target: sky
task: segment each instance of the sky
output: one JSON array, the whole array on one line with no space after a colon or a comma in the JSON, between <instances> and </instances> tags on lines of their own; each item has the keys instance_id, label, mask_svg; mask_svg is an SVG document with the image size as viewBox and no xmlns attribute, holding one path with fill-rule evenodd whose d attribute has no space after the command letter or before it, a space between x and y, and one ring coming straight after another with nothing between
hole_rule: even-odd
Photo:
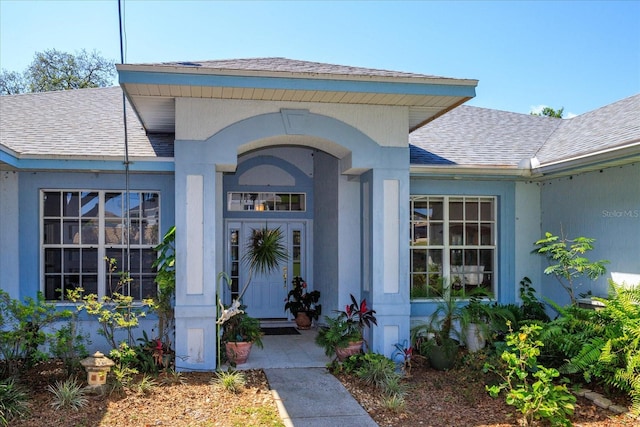
<instances>
[{"instance_id":1,"label":"sky","mask_svg":"<svg viewBox=\"0 0 640 427\"><path fill-rule=\"evenodd\" d=\"M262 57L276 57L479 80L475 98L467 104L527 114L539 106L564 107L566 117L584 113L640 92L640 1L254 1L178 1L122 0L125 35L125 63L138 63ZM0 0L0 68L20 72L29 66L36 52L52 49L73 53L81 50L96 51L105 57L120 63L118 0L34 1Z\"/></svg>"}]
</instances>

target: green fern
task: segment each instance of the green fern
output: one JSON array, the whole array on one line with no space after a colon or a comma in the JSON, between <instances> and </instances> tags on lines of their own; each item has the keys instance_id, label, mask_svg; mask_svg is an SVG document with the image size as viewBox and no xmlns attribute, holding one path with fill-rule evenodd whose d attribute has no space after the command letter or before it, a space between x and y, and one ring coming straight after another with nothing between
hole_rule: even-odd
<instances>
[{"instance_id":1,"label":"green fern","mask_svg":"<svg viewBox=\"0 0 640 427\"><path fill-rule=\"evenodd\" d=\"M640 288L624 288L610 281L610 299L594 298L604 304L603 310L595 311L582 325L582 330L588 334L594 334L587 339L578 353L571 356L570 362L564 366L566 372L581 372L587 381L597 378L606 384L628 394L632 401L632 411L635 415L640 414Z\"/></svg>"}]
</instances>

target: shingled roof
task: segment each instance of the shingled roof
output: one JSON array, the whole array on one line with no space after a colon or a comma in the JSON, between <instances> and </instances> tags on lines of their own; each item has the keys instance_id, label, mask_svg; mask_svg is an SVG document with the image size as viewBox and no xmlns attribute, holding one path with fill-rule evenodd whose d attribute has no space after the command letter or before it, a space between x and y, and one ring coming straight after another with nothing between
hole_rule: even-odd
<instances>
[{"instance_id":1,"label":"shingled roof","mask_svg":"<svg viewBox=\"0 0 640 427\"><path fill-rule=\"evenodd\" d=\"M640 98L639 94L570 119L560 119L501 111L469 106L460 106L410 134L410 164L415 165L515 166L522 160L536 157L542 166L548 164L591 154L604 150L618 148L640 143Z\"/></svg>"},{"instance_id":2,"label":"shingled roof","mask_svg":"<svg viewBox=\"0 0 640 427\"><path fill-rule=\"evenodd\" d=\"M522 159L533 157L543 144L561 124L563 120L462 105L410 134L411 164L454 165L503 166L517 166Z\"/></svg>"},{"instance_id":3,"label":"shingled roof","mask_svg":"<svg viewBox=\"0 0 640 427\"><path fill-rule=\"evenodd\" d=\"M6 147L21 157L72 157L81 156L105 158L124 156L124 135L122 115L122 91L120 87L86 89L1 96L0 102L0 145ZM128 106L127 124L128 128L128 140L130 155L136 157L173 157L173 135L167 134L147 135L132 109Z\"/></svg>"},{"instance_id":4,"label":"shingled roof","mask_svg":"<svg viewBox=\"0 0 640 427\"><path fill-rule=\"evenodd\" d=\"M194 61L186 61L140 64L135 64L142 66L146 65L160 67L184 67L217 70L244 71L252 71L305 74L316 75L359 76L408 78L433 79L448 79L444 77L406 72L357 67L290 59L282 57L264 57L260 58L252 58Z\"/></svg>"}]
</instances>

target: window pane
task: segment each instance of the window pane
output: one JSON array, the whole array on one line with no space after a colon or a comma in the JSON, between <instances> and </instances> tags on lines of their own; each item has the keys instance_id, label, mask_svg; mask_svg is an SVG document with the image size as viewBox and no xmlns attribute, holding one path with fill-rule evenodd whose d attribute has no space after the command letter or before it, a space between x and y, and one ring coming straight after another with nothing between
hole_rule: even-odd
<instances>
[{"instance_id":1,"label":"window pane","mask_svg":"<svg viewBox=\"0 0 640 427\"><path fill-rule=\"evenodd\" d=\"M98 253L97 249L82 249L82 273L98 273Z\"/></svg>"},{"instance_id":2,"label":"window pane","mask_svg":"<svg viewBox=\"0 0 640 427\"><path fill-rule=\"evenodd\" d=\"M123 217L123 199L121 193L105 193L105 218L119 218Z\"/></svg>"},{"instance_id":3,"label":"window pane","mask_svg":"<svg viewBox=\"0 0 640 427\"><path fill-rule=\"evenodd\" d=\"M157 293L157 286L153 278L144 275L141 281L142 294L142 298L154 298Z\"/></svg>"},{"instance_id":4,"label":"window pane","mask_svg":"<svg viewBox=\"0 0 640 427\"><path fill-rule=\"evenodd\" d=\"M61 276L57 275L55 276L45 276L45 289L44 291L46 300L60 300L62 293L58 290L62 289Z\"/></svg>"},{"instance_id":5,"label":"window pane","mask_svg":"<svg viewBox=\"0 0 640 427\"><path fill-rule=\"evenodd\" d=\"M443 202L440 200L433 201L435 200L431 199L430 202L431 214L430 219L435 220L443 220Z\"/></svg>"},{"instance_id":6,"label":"window pane","mask_svg":"<svg viewBox=\"0 0 640 427\"><path fill-rule=\"evenodd\" d=\"M155 251L151 249L143 249L141 254L142 260L142 270L141 268L142 273L155 273L156 269L153 265L157 258L157 255Z\"/></svg>"},{"instance_id":7,"label":"window pane","mask_svg":"<svg viewBox=\"0 0 640 427\"><path fill-rule=\"evenodd\" d=\"M98 290L97 275L82 275L82 287L84 290L83 295L93 294L98 294Z\"/></svg>"},{"instance_id":8,"label":"window pane","mask_svg":"<svg viewBox=\"0 0 640 427\"><path fill-rule=\"evenodd\" d=\"M449 204L449 218L452 220L463 220L463 203L461 199L451 199L450 203Z\"/></svg>"},{"instance_id":9,"label":"window pane","mask_svg":"<svg viewBox=\"0 0 640 427\"><path fill-rule=\"evenodd\" d=\"M449 243L454 246L458 246L463 244L464 234L464 228L463 223L455 223L451 222L450 225L450 230Z\"/></svg>"},{"instance_id":10,"label":"window pane","mask_svg":"<svg viewBox=\"0 0 640 427\"><path fill-rule=\"evenodd\" d=\"M465 220L470 221L478 220L479 218L478 210L479 208L478 203L475 201L469 201L469 199L467 199L465 203Z\"/></svg>"},{"instance_id":11,"label":"window pane","mask_svg":"<svg viewBox=\"0 0 640 427\"><path fill-rule=\"evenodd\" d=\"M477 245L478 243L479 227L477 224L467 224L465 228L465 244L468 245Z\"/></svg>"},{"instance_id":12,"label":"window pane","mask_svg":"<svg viewBox=\"0 0 640 427\"><path fill-rule=\"evenodd\" d=\"M430 224L429 231L429 245L443 245L443 224L439 223L434 224Z\"/></svg>"},{"instance_id":13,"label":"window pane","mask_svg":"<svg viewBox=\"0 0 640 427\"><path fill-rule=\"evenodd\" d=\"M80 199L78 192L65 192L63 195L63 216L68 217L79 217L79 213Z\"/></svg>"},{"instance_id":14,"label":"window pane","mask_svg":"<svg viewBox=\"0 0 640 427\"><path fill-rule=\"evenodd\" d=\"M45 219L44 222L44 244L61 244L61 228L59 219Z\"/></svg>"},{"instance_id":15,"label":"window pane","mask_svg":"<svg viewBox=\"0 0 640 427\"><path fill-rule=\"evenodd\" d=\"M81 222L82 226L81 231L81 244L98 244L98 224L96 220L92 219L90 220L82 220Z\"/></svg>"},{"instance_id":16,"label":"window pane","mask_svg":"<svg viewBox=\"0 0 640 427\"><path fill-rule=\"evenodd\" d=\"M105 244L109 245L114 243L115 245L123 243L122 230L123 226L120 220L105 220Z\"/></svg>"},{"instance_id":17,"label":"window pane","mask_svg":"<svg viewBox=\"0 0 640 427\"><path fill-rule=\"evenodd\" d=\"M60 192L45 192L43 196L43 204L44 202L43 211L45 217L59 217L61 212L61 196Z\"/></svg>"},{"instance_id":18,"label":"window pane","mask_svg":"<svg viewBox=\"0 0 640 427\"><path fill-rule=\"evenodd\" d=\"M142 222L143 229L143 233L142 238L143 239L142 244L156 246L159 242L159 238L158 223L154 220L150 222L146 221Z\"/></svg>"},{"instance_id":19,"label":"window pane","mask_svg":"<svg viewBox=\"0 0 640 427\"><path fill-rule=\"evenodd\" d=\"M494 224L492 223L484 223L482 224L481 225L481 240L480 244L483 245L493 245L494 243Z\"/></svg>"},{"instance_id":20,"label":"window pane","mask_svg":"<svg viewBox=\"0 0 640 427\"><path fill-rule=\"evenodd\" d=\"M99 201L99 197L97 192L82 192L81 207L82 217L88 217L97 218L99 213L98 210Z\"/></svg>"},{"instance_id":21,"label":"window pane","mask_svg":"<svg viewBox=\"0 0 640 427\"><path fill-rule=\"evenodd\" d=\"M494 214L493 201L483 201L481 204L481 219L484 221L493 221L494 219Z\"/></svg>"},{"instance_id":22,"label":"window pane","mask_svg":"<svg viewBox=\"0 0 640 427\"><path fill-rule=\"evenodd\" d=\"M54 248L46 248L44 257L45 265L45 274L52 273L60 273L62 268L61 265L61 255L62 249Z\"/></svg>"},{"instance_id":23,"label":"window pane","mask_svg":"<svg viewBox=\"0 0 640 427\"><path fill-rule=\"evenodd\" d=\"M411 274L411 293L410 298L424 298L429 297L429 293L427 285L427 275L424 273Z\"/></svg>"},{"instance_id":24,"label":"window pane","mask_svg":"<svg viewBox=\"0 0 640 427\"><path fill-rule=\"evenodd\" d=\"M81 265L80 262L80 249L64 249L63 254L63 273L79 273Z\"/></svg>"},{"instance_id":25,"label":"window pane","mask_svg":"<svg viewBox=\"0 0 640 427\"><path fill-rule=\"evenodd\" d=\"M80 228L78 220L63 220L63 244L80 244L80 237L79 232Z\"/></svg>"},{"instance_id":26,"label":"window pane","mask_svg":"<svg viewBox=\"0 0 640 427\"><path fill-rule=\"evenodd\" d=\"M140 208L141 206L140 193L135 192L131 192L130 194L129 192L129 214L130 218L140 218ZM126 209L126 205L124 208Z\"/></svg>"},{"instance_id":27,"label":"window pane","mask_svg":"<svg viewBox=\"0 0 640 427\"><path fill-rule=\"evenodd\" d=\"M412 252L412 271L416 273L418 272L422 273L427 271L427 249L414 249L410 252Z\"/></svg>"}]
</instances>

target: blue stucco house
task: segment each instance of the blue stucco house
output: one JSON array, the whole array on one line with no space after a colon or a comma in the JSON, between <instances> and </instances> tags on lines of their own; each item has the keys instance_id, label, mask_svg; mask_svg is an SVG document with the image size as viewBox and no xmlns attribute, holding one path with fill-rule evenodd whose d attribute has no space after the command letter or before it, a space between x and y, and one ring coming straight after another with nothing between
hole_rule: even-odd
<instances>
[{"instance_id":1,"label":"blue stucco house","mask_svg":"<svg viewBox=\"0 0 640 427\"><path fill-rule=\"evenodd\" d=\"M221 270L230 273L234 286L223 295L229 302L248 273L241 261L245 239L258 227L280 227L286 236L290 259L280 272L255 278L243 300L252 316L272 320L287 318L282 306L293 276L303 276L312 288L320 291L325 312L345 306L351 293L365 299L377 310L378 325L367 338L374 351L390 355L396 343L408 338L411 322L433 311L433 281L441 277L467 291L480 287L488 288L499 302L518 302L517 281L528 275L540 293L562 303L567 302L551 278L543 275L544 260L530 252L544 231L597 238L594 258L610 259L609 271L635 281L640 269L640 94L568 120L512 113L462 105L474 96L478 81L274 58L232 60L118 65L119 87L5 96L0 97L0 287L18 299L40 292L64 306L63 290L79 286L103 296L111 291L104 257L116 258L120 266L128 265L133 281L127 292L139 299L154 294L153 249L169 226L177 226L176 352L179 369L215 369L215 327L216 277ZM605 294L607 286L605 277L579 290ZM107 345L96 337L94 346Z\"/></svg>"}]
</instances>

